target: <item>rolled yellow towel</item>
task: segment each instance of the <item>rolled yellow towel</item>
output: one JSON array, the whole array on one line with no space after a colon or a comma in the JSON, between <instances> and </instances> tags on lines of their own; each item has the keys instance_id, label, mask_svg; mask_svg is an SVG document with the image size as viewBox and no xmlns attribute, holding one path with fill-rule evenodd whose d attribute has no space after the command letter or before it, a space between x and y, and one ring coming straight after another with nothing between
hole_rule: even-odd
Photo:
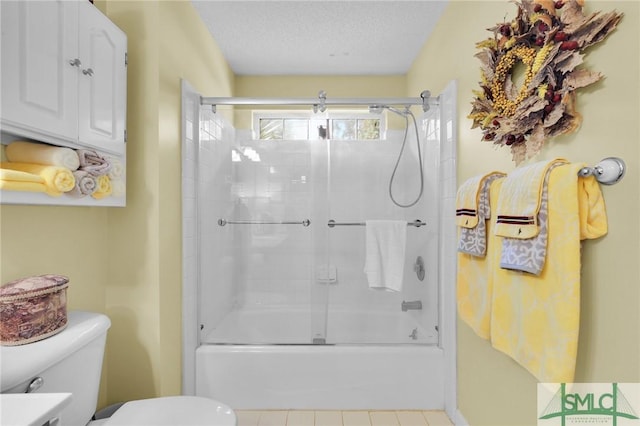
<instances>
[{"instance_id":1,"label":"rolled yellow towel","mask_svg":"<svg viewBox=\"0 0 640 426\"><path fill-rule=\"evenodd\" d=\"M48 145L46 144L22 141L17 141L9 144L5 149L7 159L11 162L57 166L64 167L72 171L77 170L80 165L80 161L78 155L73 149Z\"/></svg>"},{"instance_id":2,"label":"rolled yellow towel","mask_svg":"<svg viewBox=\"0 0 640 426\"><path fill-rule=\"evenodd\" d=\"M25 172L7 169L0 169L0 189L14 191L39 192L46 192L46 185L44 180L41 176Z\"/></svg>"},{"instance_id":3,"label":"rolled yellow towel","mask_svg":"<svg viewBox=\"0 0 640 426\"><path fill-rule=\"evenodd\" d=\"M96 177L96 183L97 187L96 191L91 194L92 197L99 200L107 197L112 194L112 187L110 178L106 175Z\"/></svg>"},{"instance_id":4,"label":"rolled yellow towel","mask_svg":"<svg viewBox=\"0 0 640 426\"><path fill-rule=\"evenodd\" d=\"M51 196L60 196L62 193L70 191L75 187L75 179L71 171L63 167L53 166L49 166L34 164L7 162L2 162L0 166L3 169L16 170L41 176L44 180L46 187L46 193Z\"/></svg>"}]
</instances>

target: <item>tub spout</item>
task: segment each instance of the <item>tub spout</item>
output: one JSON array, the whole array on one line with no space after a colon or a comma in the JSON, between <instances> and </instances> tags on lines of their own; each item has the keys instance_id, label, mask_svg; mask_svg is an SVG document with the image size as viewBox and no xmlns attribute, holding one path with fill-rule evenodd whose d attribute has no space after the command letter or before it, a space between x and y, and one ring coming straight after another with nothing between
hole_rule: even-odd
<instances>
[{"instance_id":1,"label":"tub spout","mask_svg":"<svg viewBox=\"0 0 640 426\"><path fill-rule=\"evenodd\" d=\"M409 310L421 310L422 308L422 302L419 300L415 301L403 301L401 305L401 308L403 312L405 312Z\"/></svg>"}]
</instances>

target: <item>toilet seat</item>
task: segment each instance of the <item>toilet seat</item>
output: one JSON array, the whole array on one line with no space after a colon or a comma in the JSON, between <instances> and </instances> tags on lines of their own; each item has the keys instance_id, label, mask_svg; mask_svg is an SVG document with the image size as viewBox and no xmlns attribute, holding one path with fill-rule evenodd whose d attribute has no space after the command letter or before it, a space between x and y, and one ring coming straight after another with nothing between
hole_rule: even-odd
<instances>
[{"instance_id":1,"label":"toilet seat","mask_svg":"<svg viewBox=\"0 0 640 426\"><path fill-rule=\"evenodd\" d=\"M209 398L190 396L173 396L131 401L124 404L105 422L104 426L200 426L204 425L227 426L236 426L236 416L232 409L226 405Z\"/></svg>"}]
</instances>

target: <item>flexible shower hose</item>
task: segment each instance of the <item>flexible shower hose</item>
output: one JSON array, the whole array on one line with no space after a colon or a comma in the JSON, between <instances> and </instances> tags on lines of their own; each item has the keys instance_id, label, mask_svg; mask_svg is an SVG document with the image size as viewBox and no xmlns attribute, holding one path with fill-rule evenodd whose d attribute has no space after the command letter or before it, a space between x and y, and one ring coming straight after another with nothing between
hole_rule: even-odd
<instances>
[{"instance_id":1,"label":"flexible shower hose","mask_svg":"<svg viewBox=\"0 0 640 426\"><path fill-rule=\"evenodd\" d=\"M416 119L413 113L407 108L407 110L403 112L391 107L385 107L389 110L405 118L405 130L403 140L399 154L389 181L389 195L392 202L397 206L403 208L413 207L422 197L424 189L424 182L422 158L419 135ZM420 188L419 193L415 200L408 204L400 204L394 197L392 187L395 176L406 145L409 128L409 115L412 119L416 137L416 139L420 179Z\"/></svg>"}]
</instances>

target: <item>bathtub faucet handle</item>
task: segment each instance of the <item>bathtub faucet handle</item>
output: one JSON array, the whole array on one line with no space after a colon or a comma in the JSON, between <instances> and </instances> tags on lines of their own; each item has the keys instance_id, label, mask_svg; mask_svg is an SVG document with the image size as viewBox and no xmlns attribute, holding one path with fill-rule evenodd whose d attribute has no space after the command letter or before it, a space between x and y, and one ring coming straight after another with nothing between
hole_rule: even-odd
<instances>
[{"instance_id":1,"label":"bathtub faucet handle","mask_svg":"<svg viewBox=\"0 0 640 426\"><path fill-rule=\"evenodd\" d=\"M423 281L425 277L425 266L423 258L420 256L418 256L414 265L414 270L416 273L417 277L419 281Z\"/></svg>"}]
</instances>

